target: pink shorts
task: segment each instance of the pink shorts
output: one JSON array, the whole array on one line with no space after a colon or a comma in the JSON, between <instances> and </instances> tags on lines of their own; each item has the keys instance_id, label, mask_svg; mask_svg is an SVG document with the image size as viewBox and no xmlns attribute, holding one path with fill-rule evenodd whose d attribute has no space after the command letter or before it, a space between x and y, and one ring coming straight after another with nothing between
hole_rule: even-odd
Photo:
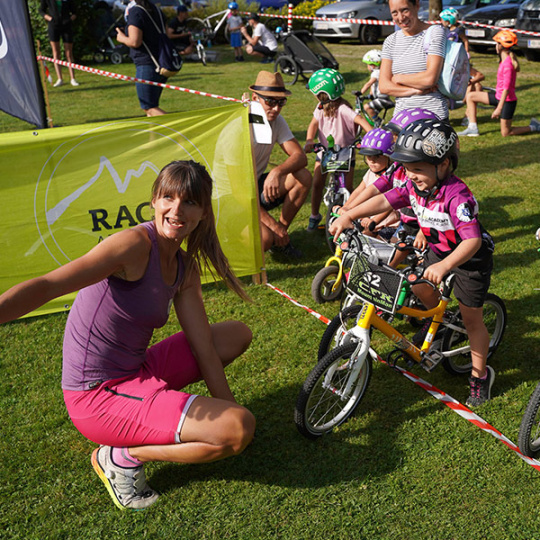
<instances>
[{"instance_id":1,"label":"pink shorts","mask_svg":"<svg viewBox=\"0 0 540 540\"><path fill-rule=\"evenodd\" d=\"M197 396L178 391L186 386L202 378L198 366L185 336L180 332L147 349L146 361L136 375L105 381L95 389L84 391L63 390L67 410L74 425L85 437L99 444L119 447L123 446L160 445L179 443L181 429L190 405Z\"/></svg>"}]
</instances>

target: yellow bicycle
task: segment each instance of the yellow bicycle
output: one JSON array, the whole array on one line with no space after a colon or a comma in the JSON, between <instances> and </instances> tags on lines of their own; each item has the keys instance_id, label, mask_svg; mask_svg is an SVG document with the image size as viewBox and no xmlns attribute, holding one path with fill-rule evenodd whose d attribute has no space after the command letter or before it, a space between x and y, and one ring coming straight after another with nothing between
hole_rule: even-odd
<instances>
[{"instance_id":1,"label":"yellow bicycle","mask_svg":"<svg viewBox=\"0 0 540 540\"><path fill-rule=\"evenodd\" d=\"M336 317L337 327L327 329L327 350L310 373L302 387L296 403L294 418L298 429L302 435L314 439L326 434L347 420L356 410L369 385L372 372L372 361L384 360L371 348L371 334L373 329L378 330L396 346L386 359L391 366L401 359L412 365L416 364L431 372L440 362L451 374L469 374L472 368L469 340L458 307L449 309L454 275L448 275L439 288L422 278L423 269L415 263L403 270L396 270L360 252L355 258L347 284L347 291L362 304L348 306ZM489 358L496 350L503 336L507 319L504 302L496 295L488 294L484 307L484 320L490 336ZM402 316L419 319L433 318L421 346L417 346L392 325L393 318ZM406 305L410 286L426 282L440 291L440 301L434 309L426 310Z\"/></svg>"}]
</instances>

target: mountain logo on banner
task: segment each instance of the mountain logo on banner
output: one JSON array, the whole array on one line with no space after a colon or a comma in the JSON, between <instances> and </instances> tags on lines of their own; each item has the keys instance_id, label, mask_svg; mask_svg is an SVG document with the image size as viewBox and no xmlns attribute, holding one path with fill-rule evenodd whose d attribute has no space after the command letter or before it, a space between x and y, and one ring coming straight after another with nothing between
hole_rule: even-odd
<instances>
[{"instance_id":1,"label":"mountain logo on banner","mask_svg":"<svg viewBox=\"0 0 540 540\"><path fill-rule=\"evenodd\" d=\"M109 235L152 219L150 204L152 185L163 166L174 160L193 160L204 164L211 174L211 169L197 145L180 132L166 125L157 124L151 121L138 119L112 122L86 130L77 137L58 139L47 159L42 165L36 183L34 195L34 217L39 237L29 251L45 247L54 262L61 265L80 256Z\"/></svg>"},{"instance_id":2,"label":"mountain logo on banner","mask_svg":"<svg viewBox=\"0 0 540 540\"><path fill-rule=\"evenodd\" d=\"M8 50L8 42L6 34L3 26L1 20L0 23L0 60L4 58L7 54Z\"/></svg>"}]
</instances>

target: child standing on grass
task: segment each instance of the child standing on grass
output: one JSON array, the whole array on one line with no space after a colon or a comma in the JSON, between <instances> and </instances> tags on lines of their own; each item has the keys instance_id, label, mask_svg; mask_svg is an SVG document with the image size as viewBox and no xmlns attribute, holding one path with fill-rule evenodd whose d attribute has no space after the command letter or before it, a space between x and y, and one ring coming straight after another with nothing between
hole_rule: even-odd
<instances>
[{"instance_id":1,"label":"child standing on grass","mask_svg":"<svg viewBox=\"0 0 540 540\"><path fill-rule=\"evenodd\" d=\"M385 109L389 109L395 105L388 95L382 94L379 90L379 84L380 66L382 57L380 51L376 49L372 49L365 54L362 61L366 64L370 73L370 78L359 91L363 94L369 91L371 102L363 104L364 110L371 118L375 120L380 112Z\"/></svg>"},{"instance_id":2,"label":"child standing on grass","mask_svg":"<svg viewBox=\"0 0 540 540\"><path fill-rule=\"evenodd\" d=\"M241 17L238 13L238 6L237 2L232 2L227 5L230 12L228 16L227 25L230 35L230 45L234 48L235 54L235 62L244 61L242 49L242 38L241 29L244 25Z\"/></svg>"},{"instance_id":3,"label":"child standing on grass","mask_svg":"<svg viewBox=\"0 0 540 540\"><path fill-rule=\"evenodd\" d=\"M400 134L391 158L403 164L407 177L406 184L375 197L340 216L330 227L330 232L337 238L343 230L352 227L352 220L390 209L397 209L411 204L430 248L425 260L424 278L438 285L451 272L455 274L454 294L458 300L461 314L470 341L472 361L472 373L470 379L470 395L466 402L468 406L479 406L489 399L495 375L493 368L486 365L490 337L483 321L483 304L489 288L493 262L493 240L478 221L478 205L473 195L464 182L453 174L458 164L458 136L449 123L441 120L419 120L408 125ZM412 288L427 309L435 308L439 299L439 293L425 283ZM431 320L427 319L425 326L413 337L413 343L423 343Z\"/></svg>"},{"instance_id":4,"label":"child standing on grass","mask_svg":"<svg viewBox=\"0 0 540 540\"><path fill-rule=\"evenodd\" d=\"M358 149L358 153L364 156L364 160L368 168L361 183L355 190L345 205L341 208L342 212L347 211L349 207L355 206L358 199L366 190L384 174L391 164L389 155L393 152L394 146L393 136L391 132L381 128L374 128L363 137ZM364 228L363 234L376 237L388 241L393 237L400 222L400 215L394 210L388 210L379 214L361 219L361 224Z\"/></svg>"},{"instance_id":5,"label":"child standing on grass","mask_svg":"<svg viewBox=\"0 0 540 540\"><path fill-rule=\"evenodd\" d=\"M493 38L496 43L496 48L500 61L497 76L496 91L477 91L468 93L466 97L467 108L466 113L468 121L468 128L458 134L473 137L480 136L477 124L477 104L480 103L496 107L491 116L491 118L500 118L500 128L502 137L528 134L532 132L540 132L540 122L533 117L530 121L530 126L512 127L512 121L517 105L517 97L515 91L517 73L520 68L517 57L512 48L517 44L517 37L515 33L506 29L497 33Z\"/></svg>"},{"instance_id":6,"label":"child standing on grass","mask_svg":"<svg viewBox=\"0 0 540 540\"><path fill-rule=\"evenodd\" d=\"M464 28L458 23L459 12L454 8L449 8L442 10L439 16L441 21L442 26L448 29L448 33L447 37L448 39L456 42L461 41L463 44L468 54L469 54L469 45L467 37L466 37Z\"/></svg>"},{"instance_id":7,"label":"child standing on grass","mask_svg":"<svg viewBox=\"0 0 540 540\"><path fill-rule=\"evenodd\" d=\"M373 127L362 117L356 113L350 104L341 97L345 90L344 78L337 70L326 68L317 71L311 76L308 85L311 92L316 96L319 101L307 130L306 142L304 148L305 152L310 152L313 148L317 134L321 144L328 147L328 137L332 136L335 144L342 148L352 145L357 137L358 126L369 132ZM322 217L319 211L326 177L321 170L320 156L318 157L314 168L311 201L311 213L307 230L311 232L317 229ZM346 176L346 187L350 193L353 187L354 167L354 161Z\"/></svg>"}]
</instances>

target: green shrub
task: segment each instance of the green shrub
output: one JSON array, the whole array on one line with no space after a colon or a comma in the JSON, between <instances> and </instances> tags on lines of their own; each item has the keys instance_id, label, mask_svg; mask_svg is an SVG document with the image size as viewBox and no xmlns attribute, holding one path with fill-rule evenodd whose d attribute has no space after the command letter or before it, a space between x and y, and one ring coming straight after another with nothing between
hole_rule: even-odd
<instances>
[{"instance_id":1,"label":"green shrub","mask_svg":"<svg viewBox=\"0 0 540 540\"><path fill-rule=\"evenodd\" d=\"M333 0L314 0L312 1L305 1L301 2L293 8L293 16L315 17L318 9L333 2ZM304 29L311 31L313 22L312 20L293 19L293 29L297 30ZM288 16L288 6L286 5L279 9L270 9L264 10L266 14L282 15L286 17Z\"/></svg>"}]
</instances>

